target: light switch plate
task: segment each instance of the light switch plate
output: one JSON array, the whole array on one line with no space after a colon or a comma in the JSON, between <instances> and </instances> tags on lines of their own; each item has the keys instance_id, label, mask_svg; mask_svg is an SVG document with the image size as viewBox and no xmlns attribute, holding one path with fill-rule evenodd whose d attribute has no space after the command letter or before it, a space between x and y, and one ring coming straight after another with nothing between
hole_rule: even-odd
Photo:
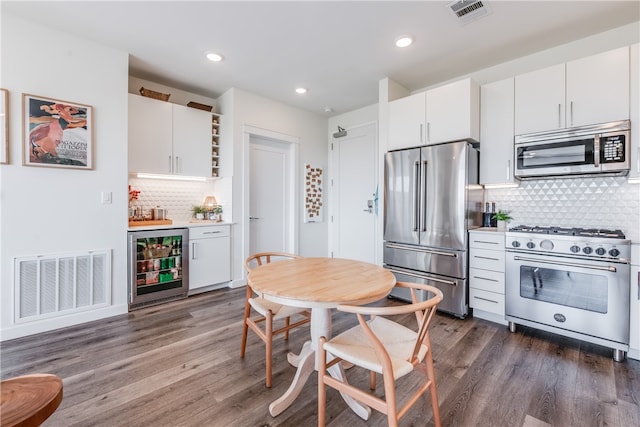
<instances>
[{"instance_id":1,"label":"light switch plate","mask_svg":"<svg viewBox=\"0 0 640 427\"><path fill-rule=\"evenodd\" d=\"M112 193L108 191L103 191L101 194L101 203L104 204L111 204L112 202Z\"/></svg>"}]
</instances>

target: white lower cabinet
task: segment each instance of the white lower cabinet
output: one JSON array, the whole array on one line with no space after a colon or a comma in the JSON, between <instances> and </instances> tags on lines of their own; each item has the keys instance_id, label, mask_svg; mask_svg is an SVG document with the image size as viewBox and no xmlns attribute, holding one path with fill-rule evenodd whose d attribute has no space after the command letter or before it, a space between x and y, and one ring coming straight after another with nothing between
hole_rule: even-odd
<instances>
[{"instance_id":1,"label":"white lower cabinet","mask_svg":"<svg viewBox=\"0 0 640 427\"><path fill-rule=\"evenodd\" d=\"M473 316L506 325L505 312L505 241L504 232L492 229L483 228L469 231L469 305L473 310Z\"/></svg>"},{"instance_id":2,"label":"white lower cabinet","mask_svg":"<svg viewBox=\"0 0 640 427\"><path fill-rule=\"evenodd\" d=\"M630 298L630 337L628 357L635 359L640 360L640 244L632 244L631 269Z\"/></svg>"},{"instance_id":3,"label":"white lower cabinet","mask_svg":"<svg viewBox=\"0 0 640 427\"><path fill-rule=\"evenodd\" d=\"M229 281L231 280L230 225L213 225L211 226L198 226L189 228L189 290L190 294L194 290Z\"/></svg>"}]
</instances>

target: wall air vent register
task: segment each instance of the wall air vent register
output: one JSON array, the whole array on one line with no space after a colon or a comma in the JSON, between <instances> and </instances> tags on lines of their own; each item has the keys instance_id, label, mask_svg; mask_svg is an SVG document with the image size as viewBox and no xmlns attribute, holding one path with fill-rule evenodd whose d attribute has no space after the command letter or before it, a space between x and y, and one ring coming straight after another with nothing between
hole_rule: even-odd
<instances>
[{"instance_id":1,"label":"wall air vent register","mask_svg":"<svg viewBox=\"0 0 640 427\"><path fill-rule=\"evenodd\" d=\"M452 11L462 24L466 24L488 15L490 11L489 7L482 1L478 0L464 0L460 1L455 1L447 4L447 7Z\"/></svg>"}]
</instances>

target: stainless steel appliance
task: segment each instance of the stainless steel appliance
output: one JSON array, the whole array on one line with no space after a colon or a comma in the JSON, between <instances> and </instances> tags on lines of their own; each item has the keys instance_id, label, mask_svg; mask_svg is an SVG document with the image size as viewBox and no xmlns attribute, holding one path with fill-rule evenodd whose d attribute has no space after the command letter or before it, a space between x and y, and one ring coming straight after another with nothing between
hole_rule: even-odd
<instances>
[{"instance_id":1,"label":"stainless steel appliance","mask_svg":"<svg viewBox=\"0 0 640 427\"><path fill-rule=\"evenodd\" d=\"M469 142L461 141L436 145L388 152L385 156L384 266L395 273L397 280L418 282L435 286L442 290L444 299L439 306L440 310L462 317L468 315L467 268L467 229L481 225L482 188L478 185L478 152ZM390 295L409 301L410 297L404 288L395 288ZM422 300L429 295L421 295Z\"/></svg>"},{"instance_id":2,"label":"stainless steel appliance","mask_svg":"<svg viewBox=\"0 0 640 427\"><path fill-rule=\"evenodd\" d=\"M607 230L572 228L518 226L506 232L506 264L505 317L509 322L510 329L514 332L517 324L524 325L610 347L614 350L614 360L623 361L629 348L630 270L630 242L620 230Z\"/></svg>"},{"instance_id":3,"label":"stainless steel appliance","mask_svg":"<svg viewBox=\"0 0 640 427\"><path fill-rule=\"evenodd\" d=\"M129 231L128 238L129 309L133 309L186 297L188 290L188 228L172 228L141 231Z\"/></svg>"},{"instance_id":4,"label":"stainless steel appliance","mask_svg":"<svg viewBox=\"0 0 640 427\"><path fill-rule=\"evenodd\" d=\"M520 179L536 179L561 175L576 176L593 174L626 175L630 167L630 120L615 122L521 135L515 136L515 176Z\"/></svg>"}]
</instances>

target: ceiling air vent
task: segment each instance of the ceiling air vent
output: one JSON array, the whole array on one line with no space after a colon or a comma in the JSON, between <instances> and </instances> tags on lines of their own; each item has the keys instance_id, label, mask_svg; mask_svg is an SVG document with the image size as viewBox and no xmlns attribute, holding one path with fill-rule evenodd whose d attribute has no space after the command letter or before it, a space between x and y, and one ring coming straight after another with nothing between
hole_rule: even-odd
<instances>
[{"instance_id":1,"label":"ceiling air vent","mask_svg":"<svg viewBox=\"0 0 640 427\"><path fill-rule=\"evenodd\" d=\"M464 0L452 2L447 5L450 9L460 21L461 23L465 24L476 20L489 14L490 10L484 2L479 0Z\"/></svg>"}]
</instances>

